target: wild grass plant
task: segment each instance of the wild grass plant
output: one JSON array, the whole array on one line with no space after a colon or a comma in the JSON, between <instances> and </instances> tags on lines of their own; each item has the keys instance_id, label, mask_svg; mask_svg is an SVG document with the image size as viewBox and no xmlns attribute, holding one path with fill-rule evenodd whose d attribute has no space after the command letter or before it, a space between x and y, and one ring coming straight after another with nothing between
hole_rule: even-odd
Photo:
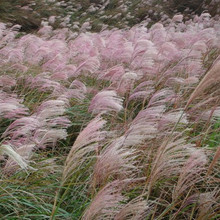
<instances>
[{"instance_id":1,"label":"wild grass plant","mask_svg":"<svg viewBox=\"0 0 220 220\"><path fill-rule=\"evenodd\" d=\"M149 29L144 24L136 25L129 29L107 30L97 33L85 32L78 35L66 28L54 30L49 24L45 25L37 33L17 37L18 32L17 28L8 28L4 23L0 23L0 64L2 68L0 72L0 167L0 219L73 219L94 220L113 219L117 220L138 219L220 219L219 161L220 155L219 151L220 71L220 33L219 22L206 13L185 22L183 16L178 14L167 23L156 23Z\"/></svg>"}]
</instances>

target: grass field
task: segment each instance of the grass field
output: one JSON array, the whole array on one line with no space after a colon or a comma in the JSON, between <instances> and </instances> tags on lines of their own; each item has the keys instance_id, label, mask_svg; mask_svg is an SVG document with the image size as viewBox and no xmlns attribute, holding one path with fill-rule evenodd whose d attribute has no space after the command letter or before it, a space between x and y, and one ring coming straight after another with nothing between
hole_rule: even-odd
<instances>
[{"instance_id":1,"label":"grass field","mask_svg":"<svg viewBox=\"0 0 220 220\"><path fill-rule=\"evenodd\" d=\"M163 1L145 1L146 5L142 7L143 1L111 1L101 10L104 2L100 1L60 2L46 1L44 11L41 7L42 1L29 2L25 1L2 1L0 4L0 91L0 219L12 220L19 219L124 220L169 220L216 220L220 218L220 190L219 185L220 169L220 29L217 11L211 11L215 17L207 13L189 16L186 8L189 3L192 10L200 12L206 6L198 5L199 1L187 1L182 6L182 1L167 1L166 8L159 7ZM168 2L180 12L169 12ZM17 5L27 6L27 2L32 9L14 7ZM159 15L148 10L159 10L164 13ZM152 12L156 17L148 17ZM73 14L68 13L77 8ZM63 17L57 17L63 12ZM215 4L209 2L210 7Z\"/></svg>"}]
</instances>

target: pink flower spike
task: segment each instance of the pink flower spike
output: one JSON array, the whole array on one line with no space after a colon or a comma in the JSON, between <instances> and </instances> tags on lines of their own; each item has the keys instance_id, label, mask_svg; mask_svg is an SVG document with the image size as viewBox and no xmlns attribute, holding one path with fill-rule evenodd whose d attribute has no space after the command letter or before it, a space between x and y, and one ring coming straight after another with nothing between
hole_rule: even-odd
<instances>
[{"instance_id":1,"label":"pink flower spike","mask_svg":"<svg viewBox=\"0 0 220 220\"><path fill-rule=\"evenodd\" d=\"M183 15L181 14L177 15L175 15L172 20L175 22L182 22L183 20Z\"/></svg>"},{"instance_id":2,"label":"pink flower spike","mask_svg":"<svg viewBox=\"0 0 220 220\"><path fill-rule=\"evenodd\" d=\"M100 190L92 201L90 205L86 210L82 218L83 220L100 219L98 220L105 219L115 219L116 214L118 214L121 207L122 207L122 203L119 202L121 202L125 199L121 194L122 187L122 183L119 181L115 181L107 184L104 188Z\"/></svg>"},{"instance_id":3,"label":"pink flower spike","mask_svg":"<svg viewBox=\"0 0 220 220\"><path fill-rule=\"evenodd\" d=\"M95 96L92 100L89 107L89 111L95 114L100 114L98 113L113 111L118 112L122 110L123 108L122 103L123 105L123 99L117 96L116 92L112 90L105 90L107 91L102 91L95 95Z\"/></svg>"}]
</instances>

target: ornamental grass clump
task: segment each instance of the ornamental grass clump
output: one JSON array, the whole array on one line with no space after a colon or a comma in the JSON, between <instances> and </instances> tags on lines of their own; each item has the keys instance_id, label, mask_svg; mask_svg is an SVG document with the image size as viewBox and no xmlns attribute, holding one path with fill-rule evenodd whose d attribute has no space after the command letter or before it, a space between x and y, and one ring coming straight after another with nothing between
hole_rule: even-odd
<instances>
[{"instance_id":1,"label":"ornamental grass clump","mask_svg":"<svg viewBox=\"0 0 220 220\"><path fill-rule=\"evenodd\" d=\"M83 31L76 33L67 28L53 29L48 22L39 32L18 37L18 28L8 28L5 24L0 24L0 151L0 218L5 217L11 219L23 218L56 219L105 219L109 220L150 219L219 219L219 130L220 126L219 73L220 36L219 19L203 14L190 20L177 13L174 18L163 22L155 23L148 28L146 22L126 29L107 29L97 33ZM12 199L17 198L13 204Z\"/></svg>"}]
</instances>

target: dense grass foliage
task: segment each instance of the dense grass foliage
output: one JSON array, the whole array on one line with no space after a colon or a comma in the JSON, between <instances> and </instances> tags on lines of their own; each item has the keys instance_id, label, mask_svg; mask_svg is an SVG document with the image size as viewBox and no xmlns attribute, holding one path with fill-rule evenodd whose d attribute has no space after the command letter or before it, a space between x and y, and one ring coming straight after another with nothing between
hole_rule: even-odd
<instances>
[{"instance_id":1,"label":"dense grass foliage","mask_svg":"<svg viewBox=\"0 0 220 220\"><path fill-rule=\"evenodd\" d=\"M91 7L105 2L96 0L78 2L78 17L82 25L72 23L74 18L70 15L69 20L62 25L52 26L57 18L50 11L48 21L42 21L42 27L35 33L19 33L20 25L9 26L0 22L0 188L0 219L61 219L104 220L179 219L216 220L220 218L220 190L219 186L220 176L220 137L220 33L219 18L206 13L187 19L181 13L157 23L153 19L145 19L145 10L139 18L136 14L141 7L136 10L135 1L109 1L102 10L103 14L124 9L117 7L119 3L128 4L127 8L133 12L137 21L126 24L127 18L121 22L126 29L111 29L116 23L104 28L99 32L88 32L94 23L86 21L86 18L96 18L96 11L91 11ZM183 7L187 7L188 2L192 6L197 8L198 1L186 1ZM180 1L172 1L184 14ZM63 1L57 6L68 7L67 2ZM85 20L79 14L86 10ZM68 24L74 25L68 29ZM47 1L49 5L54 1ZM141 21L139 25L132 25Z\"/></svg>"}]
</instances>

